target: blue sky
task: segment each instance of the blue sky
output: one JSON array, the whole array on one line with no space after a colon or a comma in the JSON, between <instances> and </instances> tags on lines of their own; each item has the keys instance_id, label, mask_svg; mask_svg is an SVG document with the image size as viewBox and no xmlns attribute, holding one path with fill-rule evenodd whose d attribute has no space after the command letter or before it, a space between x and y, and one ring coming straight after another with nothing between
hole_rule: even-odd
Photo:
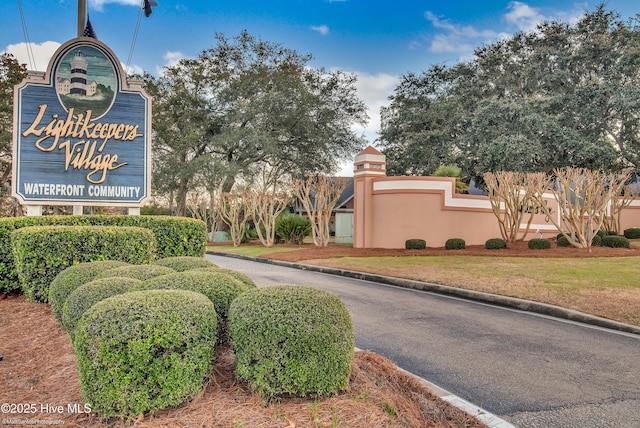
<instances>
[{"instance_id":1,"label":"blue sky","mask_svg":"<svg viewBox=\"0 0 640 428\"><path fill-rule=\"evenodd\" d=\"M357 74L359 94L369 108L370 123L366 129L358 128L372 144L379 128L379 107L384 105L403 74L425 70L434 64L453 64L459 60L471 58L474 48L522 30L532 30L539 21L551 19L575 22L585 10L592 10L602 1L540 0L536 1L478 0L419 1L415 0L238 0L182 1L157 0L158 4L150 18L142 17L130 64L133 70L145 70L157 75L164 65L171 64L183 57L194 57L201 51L214 45L214 35L218 31L231 38L245 29L252 35L314 56L311 66L339 69ZM51 55L59 45L76 36L77 0L48 0L20 1L0 0L2 14L0 29L0 50L12 53L31 68L44 71ZM141 0L88 0L87 8L98 38L112 49L124 65L128 60L141 4ZM617 11L626 19L640 13L640 2L636 0L607 0L607 9ZM29 64L19 6L21 5L36 64Z\"/></svg>"}]
</instances>

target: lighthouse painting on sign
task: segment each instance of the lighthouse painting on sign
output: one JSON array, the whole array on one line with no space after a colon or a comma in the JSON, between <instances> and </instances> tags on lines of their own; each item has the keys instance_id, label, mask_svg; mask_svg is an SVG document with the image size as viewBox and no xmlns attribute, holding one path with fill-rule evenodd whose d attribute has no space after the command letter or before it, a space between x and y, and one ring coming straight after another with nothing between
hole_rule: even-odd
<instances>
[{"instance_id":1,"label":"lighthouse painting on sign","mask_svg":"<svg viewBox=\"0 0 640 428\"><path fill-rule=\"evenodd\" d=\"M88 110L92 111L94 119L100 118L110 109L115 99L116 87L116 75L112 64L102 52L90 46L80 46L68 53L61 61L55 74L56 91L60 102L67 112L72 108L74 116L83 114Z\"/></svg>"}]
</instances>

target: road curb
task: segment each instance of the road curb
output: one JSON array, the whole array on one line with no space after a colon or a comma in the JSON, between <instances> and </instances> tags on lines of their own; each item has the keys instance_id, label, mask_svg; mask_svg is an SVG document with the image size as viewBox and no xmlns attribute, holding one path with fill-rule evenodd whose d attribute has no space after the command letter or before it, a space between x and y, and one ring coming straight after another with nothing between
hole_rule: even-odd
<instances>
[{"instance_id":1,"label":"road curb","mask_svg":"<svg viewBox=\"0 0 640 428\"><path fill-rule=\"evenodd\" d=\"M376 282L399 287L424 291L476 301L545 315L624 332L640 335L640 327L627 324L553 305L483 292L419 281L333 268L255 257L215 251L207 251L207 254L249 260L258 262L340 276L363 280Z\"/></svg>"}]
</instances>

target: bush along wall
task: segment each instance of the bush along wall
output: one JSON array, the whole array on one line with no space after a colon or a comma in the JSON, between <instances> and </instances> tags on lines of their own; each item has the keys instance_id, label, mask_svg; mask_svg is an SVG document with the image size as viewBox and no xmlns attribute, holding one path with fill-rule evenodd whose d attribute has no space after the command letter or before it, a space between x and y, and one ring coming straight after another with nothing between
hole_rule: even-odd
<instances>
[{"instance_id":1,"label":"bush along wall","mask_svg":"<svg viewBox=\"0 0 640 428\"><path fill-rule=\"evenodd\" d=\"M103 419L114 417L132 418L146 412L180 404L196 396L203 388L212 368L212 361L216 339L216 315L213 303L203 294L182 290L150 290L120 294L98 302L83 314L78 323L74 343L77 358L79 375L84 398Z\"/></svg>"},{"instance_id":2,"label":"bush along wall","mask_svg":"<svg viewBox=\"0 0 640 428\"><path fill-rule=\"evenodd\" d=\"M458 238L450 238L452 239L448 239L445 243L445 249L450 250L466 249L466 243L464 239Z\"/></svg>"},{"instance_id":3,"label":"bush along wall","mask_svg":"<svg viewBox=\"0 0 640 428\"><path fill-rule=\"evenodd\" d=\"M421 250L426 249L426 241L422 239L409 239L405 241L405 249L416 249Z\"/></svg>"},{"instance_id":4,"label":"bush along wall","mask_svg":"<svg viewBox=\"0 0 640 428\"><path fill-rule=\"evenodd\" d=\"M151 263L153 259L153 251L156 245L153 233L148 229L136 227L53 226L33 226L13 231L11 243L20 285L29 301L47 303L49 294L49 285L62 270L77 263L98 260L118 260L133 264Z\"/></svg>"},{"instance_id":5,"label":"bush along wall","mask_svg":"<svg viewBox=\"0 0 640 428\"><path fill-rule=\"evenodd\" d=\"M639 239L640 237L640 228L634 227L633 228L625 229L623 233L625 238L630 239Z\"/></svg>"},{"instance_id":6,"label":"bush along wall","mask_svg":"<svg viewBox=\"0 0 640 428\"><path fill-rule=\"evenodd\" d=\"M490 238L492 239L488 239L485 243L485 248L491 250L507 249L507 243L504 239L498 238Z\"/></svg>"},{"instance_id":7,"label":"bush along wall","mask_svg":"<svg viewBox=\"0 0 640 428\"><path fill-rule=\"evenodd\" d=\"M309 287L279 285L246 291L232 302L229 314L229 328L236 361L236 375L241 379L247 380L252 388L264 396L271 397L289 393L300 396L322 396L346 389L348 385L354 353L354 333L349 313L340 299L331 293Z\"/></svg>"},{"instance_id":8,"label":"bush along wall","mask_svg":"<svg viewBox=\"0 0 640 428\"><path fill-rule=\"evenodd\" d=\"M18 229L33 226L92 226L116 226L143 227L152 231L156 240L156 257L161 258L176 256L187 256L202 257L206 249L206 224L199 220L181 217L159 216L41 216L37 217L0 218L0 293L7 293L19 289L18 275L15 267L11 245L11 233Z\"/></svg>"},{"instance_id":9,"label":"bush along wall","mask_svg":"<svg viewBox=\"0 0 640 428\"><path fill-rule=\"evenodd\" d=\"M551 247L551 243L549 240L542 238L535 238L528 241L528 249L550 249Z\"/></svg>"}]
</instances>

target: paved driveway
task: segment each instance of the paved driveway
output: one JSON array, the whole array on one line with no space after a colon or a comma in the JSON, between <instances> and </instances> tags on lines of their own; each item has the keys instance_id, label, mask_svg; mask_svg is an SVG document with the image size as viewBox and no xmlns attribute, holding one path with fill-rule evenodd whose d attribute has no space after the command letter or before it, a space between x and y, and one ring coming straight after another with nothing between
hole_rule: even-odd
<instances>
[{"instance_id":1,"label":"paved driveway","mask_svg":"<svg viewBox=\"0 0 640 428\"><path fill-rule=\"evenodd\" d=\"M519 427L640 427L640 336L525 312L425 292L394 287L361 280L232 258L207 255L208 259L223 267L239 270L249 275L260 286L279 284L307 285L333 292L341 298L351 312L356 334L356 346L373 351L390 359L403 368L493 413Z\"/></svg>"}]
</instances>

